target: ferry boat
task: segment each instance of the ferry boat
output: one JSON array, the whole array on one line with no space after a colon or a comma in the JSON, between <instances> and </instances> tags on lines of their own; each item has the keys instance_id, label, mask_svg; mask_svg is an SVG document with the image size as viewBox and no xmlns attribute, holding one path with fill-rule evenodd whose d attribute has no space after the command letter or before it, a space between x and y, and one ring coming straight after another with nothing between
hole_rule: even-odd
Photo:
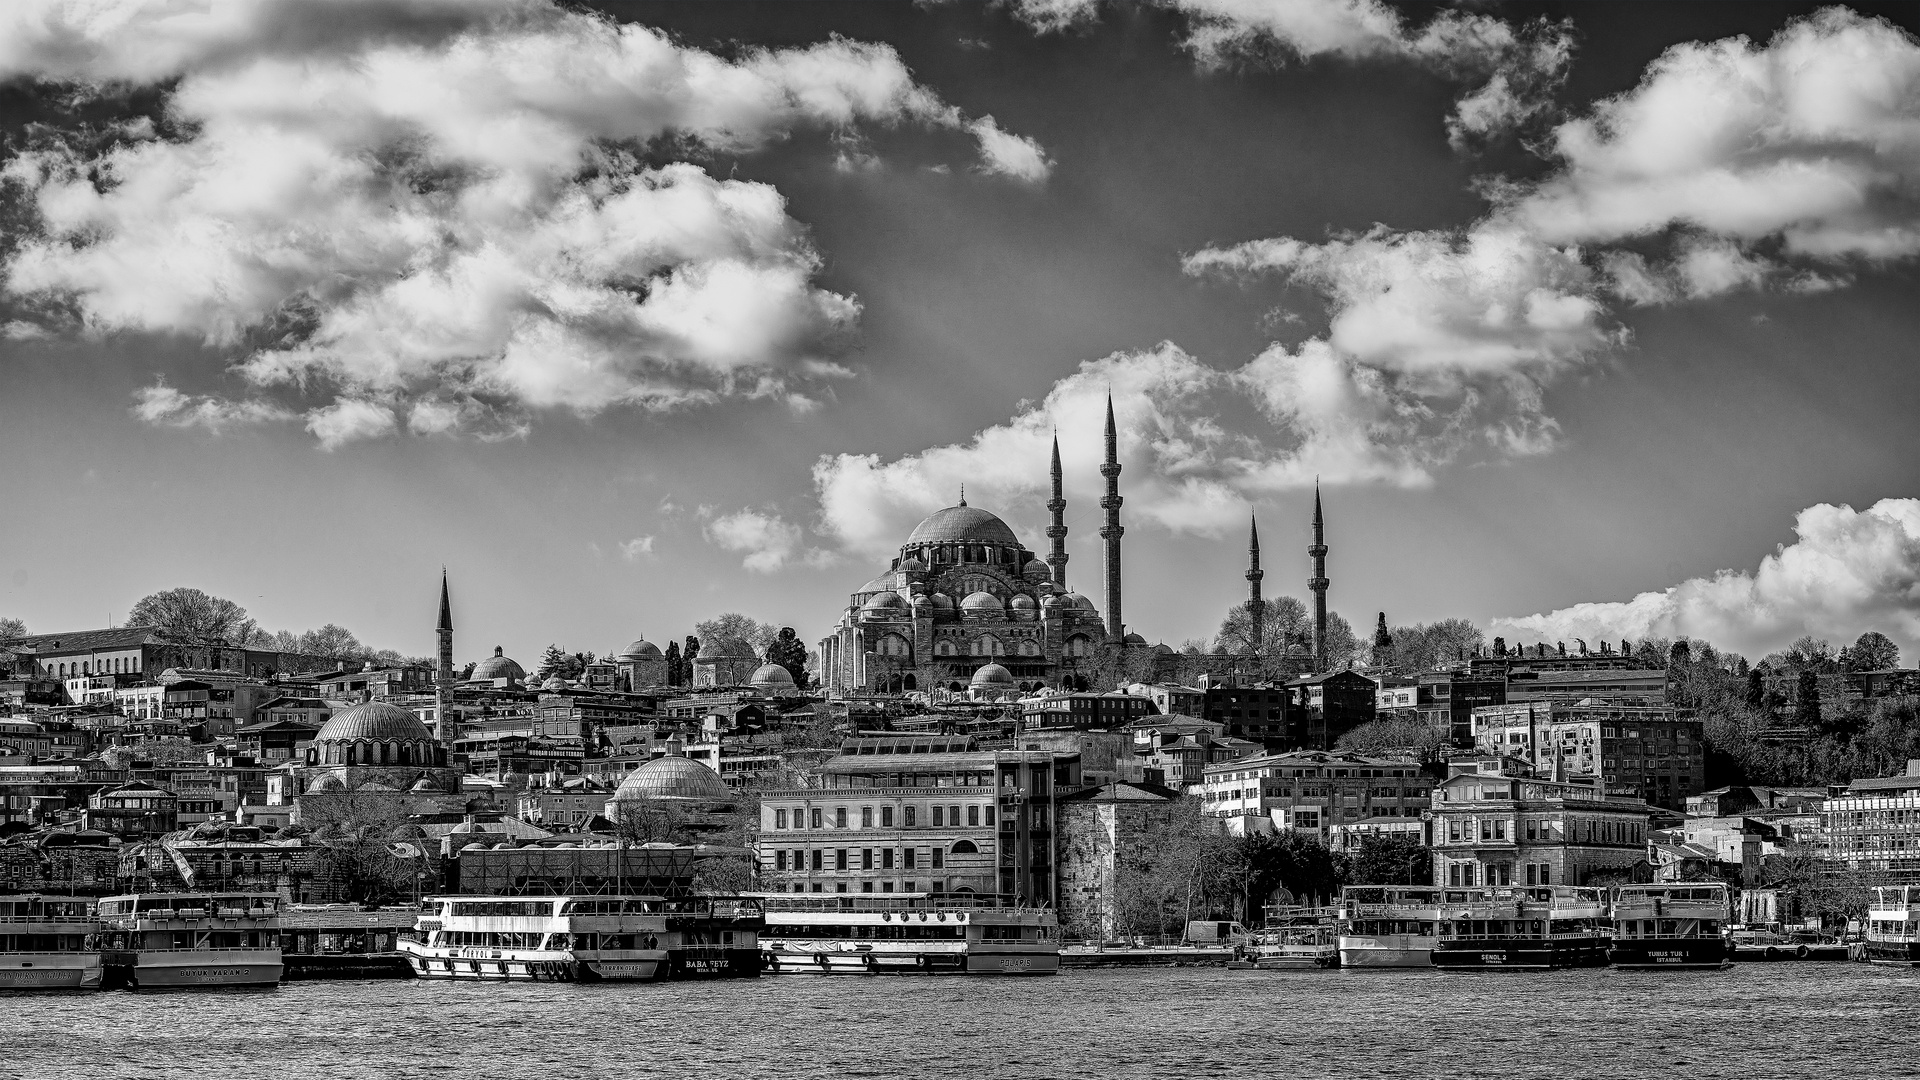
<instances>
[{"instance_id":1,"label":"ferry boat","mask_svg":"<svg viewBox=\"0 0 1920 1080\"><path fill-rule=\"evenodd\" d=\"M272 894L194 892L172 893L158 892L109 897L99 902L100 939L105 986L158 987L268 986L279 983L283 968L279 936L280 899Z\"/></svg>"},{"instance_id":2,"label":"ferry boat","mask_svg":"<svg viewBox=\"0 0 1920 1080\"><path fill-rule=\"evenodd\" d=\"M766 929L762 936L768 974L1055 974L1059 969L1059 940L1056 914L1048 909L1022 906L990 896L912 893L884 895L823 894L761 894L766 907Z\"/></svg>"},{"instance_id":3,"label":"ferry boat","mask_svg":"<svg viewBox=\"0 0 1920 1080\"><path fill-rule=\"evenodd\" d=\"M1350 886L1342 888L1336 944L1339 966L1358 968L1431 968L1443 890L1432 886Z\"/></svg>"},{"instance_id":4,"label":"ferry boat","mask_svg":"<svg viewBox=\"0 0 1920 1080\"><path fill-rule=\"evenodd\" d=\"M1323 909L1290 907L1268 909L1265 927L1251 935L1247 947L1247 957L1254 968L1262 970L1282 970L1337 967L1339 963L1335 924L1331 912Z\"/></svg>"},{"instance_id":5,"label":"ferry boat","mask_svg":"<svg viewBox=\"0 0 1920 1080\"><path fill-rule=\"evenodd\" d=\"M1607 897L1604 889L1566 886L1540 886L1466 890L1441 888L1441 904L1432 959L1434 967L1445 970L1531 970L1606 966L1611 937Z\"/></svg>"},{"instance_id":6,"label":"ferry boat","mask_svg":"<svg viewBox=\"0 0 1920 1080\"><path fill-rule=\"evenodd\" d=\"M758 977L762 966L757 936L763 923L758 901L732 897L665 897L634 895L567 895L559 896L459 896L434 898L432 910L416 920L417 938L403 938L397 945L416 975L424 978L573 981L641 981Z\"/></svg>"},{"instance_id":7,"label":"ferry boat","mask_svg":"<svg viewBox=\"0 0 1920 1080\"><path fill-rule=\"evenodd\" d=\"M1916 928L1920 928L1920 886L1881 886L1874 889L1875 896L1869 903L1865 936L1865 955L1870 962L1883 965L1906 966L1920 965L1920 936L1916 936Z\"/></svg>"},{"instance_id":8,"label":"ferry boat","mask_svg":"<svg viewBox=\"0 0 1920 1080\"><path fill-rule=\"evenodd\" d=\"M1732 913L1729 886L1716 882L1624 885L1614 891L1611 913L1613 936L1607 955L1612 966L1623 968L1667 968L1718 969L1732 966L1732 947L1724 933Z\"/></svg>"},{"instance_id":9,"label":"ferry boat","mask_svg":"<svg viewBox=\"0 0 1920 1080\"><path fill-rule=\"evenodd\" d=\"M0 896L0 990L65 989L97 989L102 984L102 965L94 937L97 927L90 898L32 893Z\"/></svg>"}]
</instances>

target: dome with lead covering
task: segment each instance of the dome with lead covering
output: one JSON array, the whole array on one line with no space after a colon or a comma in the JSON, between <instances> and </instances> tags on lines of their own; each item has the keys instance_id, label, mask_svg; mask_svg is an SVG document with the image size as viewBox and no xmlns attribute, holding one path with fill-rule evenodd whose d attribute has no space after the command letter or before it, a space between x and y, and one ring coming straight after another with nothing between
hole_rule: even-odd
<instances>
[{"instance_id":1,"label":"dome with lead covering","mask_svg":"<svg viewBox=\"0 0 1920 1080\"><path fill-rule=\"evenodd\" d=\"M496 646L492 656L483 659L476 664L470 677L474 681L491 681L501 679L520 681L525 680L525 671L517 662L504 656L502 647Z\"/></svg>"},{"instance_id":2,"label":"dome with lead covering","mask_svg":"<svg viewBox=\"0 0 1920 1080\"><path fill-rule=\"evenodd\" d=\"M343 710L333 715L313 736L316 743L362 741L379 743L392 742L400 743L433 742L433 735L411 711L380 701L369 701Z\"/></svg>"},{"instance_id":3,"label":"dome with lead covering","mask_svg":"<svg viewBox=\"0 0 1920 1080\"><path fill-rule=\"evenodd\" d=\"M750 678L750 685L755 689L773 693L792 693L797 691L797 685L793 676L784 666L773 663L767 663L755 670Z\"/></svg>"},{"instance_id":4,"label":"dome with lead covering","mask_svg":"<svg viewBox=\"0 0 1920 1080\"><path fill-rule=\"evenodd\" d=\"M926 544L955 543L975 543L1018 546L1018 540L1009 526L991 512L963 504L938 510L920 522L909 536L905 546L910 547Z\"/></svg>"},{"instance_id":5,"label":"dome with lead covering","mask_svg":"<svg viewBox=\"0 0 1920 1080\"><path fill-rule=\"evenodd\" d=\"M622 660L645 659L663 659L663 654L659 648L641 637L632 642L616 659Z\"/></svg>"},{"instance_id":6,"label":"dome with lead covering","mask_svg":"<svg viewBox=\"0 0 1920 1080\"><path fill-rule=\"evenodd\" d=\"M989 663L978 669L973 675L969 683L970 689L991 691L1012 690L1016 686L1014 678L1006 667L996 663Z\"/></svg>"},{"instance_id":7,"label":"dome with lead covering","mask_svg":"<svg viewBox=\"0 0 1920 1080\"><path fill-rule=\"evenodd\" d=\"M1000 600L992 593L985 591L978 591L967 596L961 603L961 610L967 612L979 612L986 613L1003 611L1003 606Z\"/></svg>"},{"instance_id":8,"label":"dome with lead covering","mask_svg":"<svg viewBox=\"0 0 1920 1080\"><path fill-rule=\"evenodd\" d=\"M719 775L706 765L685 757L670 756L656 759L643 764L625 777L612 797L612 801L669 799L702 802L728 802L733 796Z\"/></svg>"}]
</instances>

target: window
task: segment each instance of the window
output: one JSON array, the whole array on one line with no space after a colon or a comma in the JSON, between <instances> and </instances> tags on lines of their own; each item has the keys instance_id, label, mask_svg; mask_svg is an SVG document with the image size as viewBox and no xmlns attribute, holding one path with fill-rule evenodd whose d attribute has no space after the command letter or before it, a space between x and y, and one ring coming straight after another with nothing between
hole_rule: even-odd
<instances>
[{"instance_id":1,"label":"window","mask_svg":"<svg viewBox=\"0 0 1920 1080\"><path fill-rule=\"evenodd\" d=\"M1448 840L1456 843L1462 839L1461 823L1459 819L1450 819L1448 823Z\"/></svg>"},{"instance_id":2,"label":"window","mask_svg":"<svg viewBox=\"0 0 1920 1080\"><path fill-rule=\"evenodd\" d=\"M861 869L869 871L875 868L874 849L867 848L862 850Z\"/></svg>"},{"instance_id":3,"label":"window","mask_svg":"<svg viewBox=\"0 0 1920 1080\"><path fill-rule=\"evenodd\" d=\"M943 808L938 805L934 805L931 811L932 815L931 822L933 826L938 827L943 825Z\"/></svg>"},{"instance_id":4,"label":"window","mask_svg":"<svg viewBox=\"0 0 1920 1080\"><path fill-rule=\"evenodd\" d=\"M1451 886L1458 886L1461 884L1460 879L1460 865L1456 863L1450 863L1448 867L1448 884Z\"/></svg>"},{"instance_id":5,"label":"window","mask_svg":"<svg viewBox=\"0 0 1920 1080\"><path fill-rule=\"evenodd\" d=\"M864 893L870 893L874 891L874 883L870 881L860 883L862 884L861 891Z\"/></svg>"},{"instance_id":6,"label":"window","mask_svg":"<svg viewBox=\"0 0 1920 1080\"><path fill-rule=\"evenodd\" d=\"M903 826L912 828L915 824L915 807L910 805L903 808L902 812L903 816Z\"/></svg>"},{"instance_id":7,"label":"window","mask_svg":"<svg viewBox=\"0 0 1920 1080\"><path fill-rule=\"evenodd\" d=\"M783 849L775 851L775 865L774 869L778 871L784 871L787 867L787 852Z\"/></svg>"},{"instance_id":8,"label":"window","mask_svg":"<svg viewBox=\"0 0 1920 1080\"><path fill-rule=\"evenodd\" d=\"M787 826L787 811L783 809L776 810L775 817L775 828L784 830Z\"/></svg>"},{"instance_id":9,"label":"window","mask_svg":"<svg viewBox=\"0 0 1920 1080\"><path fill-rule=\"evenodd\" d=\"M970 826L980 826L980 807L977 805L971 805L967 807L967 824Z\"/></svg>"},{"instance_id":10,"label":"window","mask_svg":"<svg viewBox=\"0 0 1920 1080\"><path fill-rule=\"evenodd\" d=\"M861 810L861 827L864 829L871 829L874 825L874 813L872 807L863 807Z\"/></svg>"},{"instance_id":11,"label":"window","mask_svg":"<svg viewBox=\"0 0 1920 1080\"><path fill-rule=\"evenodd\" d=\"M822 811L819 807L811 809L810 824L813 829L820 829L822 826Z\"/></svg>"},{"instance_id":12,"label":"window","mask_svg":"<svg viewBox=\"0 0 1920 1080\"><path fill-rule=\"evenodd\" d=\"M1526 865L1525 877L1526 883L1528 886L1536 885L1537 867L1530 863Z\"/></svg>"},{"instance_id":13,"label":"window","mask_svg":"<svg viewBox=\"0 0 1920 1080\"><path fill-rule=\"evenodd\" d=\"M881 850L881 869L893 869L895 862L895 853L894 849L889 848Z\"/></svg>"},{"instance_id":14,"label":"window","mask_svg":"<svg viewBox=\"0 0 1920 1080\"><path fill-rule=\"evenodd\" d=\"M848 849L836 849L835 854L835 870L844 871L848 869Z\"/></svg>"},{"instance_id":15,"label":"window","mask_svg":"<svg viewBox=\"0 0 1920 1080\"><path fill-rule=\"evenodd\" d=\"M1544 886L1551 885L1549 864L1541 864L1539 868L1539 883Z\"/></svg>"},{"instance_id":16,"label":"window","mask_svg":"<svg viewBox=\"0 0 1920 1080\"><path fill-rule=\"evenodd\" d=\"M960 840L955 843L952 848L953 854L977 854L979 850L976 844L968 840Z\"/></svg>"},{"instance_id":17,"label":"window","mask_svg":"<svg viewBox=\"0 0 1920 1080\"><path fill-rule=\"evenodd\" d=\"M847 808L843 807L839 807L835 809L835 827L843 829L848 827L848 817Z\"/></svg>"},{"instance_id":18,"label":"window","mask_svg":"<svg viewBox=\"0 0 1920 1080\"><path fill-rule=\"evenodd\" d=\"M989 805L984 808L984 824L990 827L995 824L995 810L993 806Z\"/></svg>"},{"instance_id":19,"label":"window","mask_svg":"<svg viewBox=\"0 0 1920 1080\"><path fill-rule=\"evenodd\" d=\"M888 807L882 807L880 811L880 823L883 828L892 828L894 815L893 807Z\"/></svg>"},{"instance_id":20,"label":"window","mask_svg":"<svg viewBox=\"0 0 1920 1080\"><path fill-rule=\"evenodd\" d=\"M812 853L812 869L817 872L823 870L824 851L820 849L815 849ZM816 892L818 887L816 885Z\"/></svg>"},{"instance_id":21,"label":"window","mask_svg":"<svg viewBox=\"0 0 1920 1080\"><path fill-rule=\"evenodd\" d=\"M904 869L911 870L916 869L916 859L917 849L909 847L903 850L902 855L902 865ZM910 885L907 891L912 891Z\"/></svg>"},{"instance_id":22,"label":"window","mask_svg":"<svg viewBox=\"0 0 1920 1080\"><path fill-rule=\"evenodd\" d=\"M945 849L937 846L931 849L931 865L933 869L940 869L944 868L945 862Z\"/></svg>"}]
</instances>

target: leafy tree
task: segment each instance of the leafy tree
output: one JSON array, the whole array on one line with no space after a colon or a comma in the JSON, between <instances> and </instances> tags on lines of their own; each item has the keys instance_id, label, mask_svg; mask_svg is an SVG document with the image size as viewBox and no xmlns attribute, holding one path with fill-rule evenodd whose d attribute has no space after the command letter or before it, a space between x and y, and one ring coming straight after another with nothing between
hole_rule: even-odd
<instances>
[{"instance_id":1,"label":"leafy tree","mask_svg":"<svg viewBox=\"0 0 1920 1080\"><path fill-rule=\"evenodd\" d=\"M1371 755L1390 753L1412 753L1419 761L1439 760L1450 743L1449 732L1416 717L1406 718L1384 717L1349 730L1339 738L1335 748Z\"/></svg>"},{"instance_id":2,"label":"leafy tree","mask_svg":"<svg viewBox=\"0 0 1920 1080\"><path fill-rule=\"evenodd\" d=\"M670 801L645 798L625 798L616 803L613 821L617 835L630 844L661 843L692 843L693 839L686 829L686 813L678 804Z\"/></svg>"},{"instance_id":3,"label":"leafy tree","mask_svg":"<svg viewBox=\"0 0 1920 1080\"><path fill-rule=\"evenodd\" d=\"M807 672L808 652L805 645L798 638L793 628L784 626L778 631L774 641L767 646L766 653L767 662L780 665L790 673L799 687L807 687L808 677Z\"/></svg>"},{"instance_id":4,"label":"leafy tree","mask_svg":"<svg viewBox=\"0 0 1920 1080\"><path fill-rule=\"evenodd\" d=\"M1467 620L1454 618L1427 624L1416 624L1393 627L1390 631L1394 642L1393 666L1404 674L1435 670L1442 663L1455 661L1478 650L1485 643L1481 630Z\"/></svg>"},{"instance_id":5,"label":"leafy tree","mask_svg":"<svg viewBox=\"0 0 1920 1080\"><path fill-rule=\"evenodd\" d=\"M1432 850L1420 842L1418 835L1401 833L1364 836L1348 863L1345 883L1356 885L1419 884L1427 881L1432 875Z\"/></svg>"},{"instance_id":6,"label":"leafy tree","mask_svg":"<svg viewBox=\"0 0 1920 1080\"><path fill-rule=\"evenodd\" d=\"M541 660L536 672L537 677L542 680L558 675L564 677L571 658L556 644L550 643L543 652Z\"/></svg>"},{"instance_id":7,"label":"leafy tree","mask_svg":"<svg viewBox=\"0 0 1920 1080\"><path fill-rule=\"evenodd\" d=\"M1504 657L1506 654L1506 645L1504 637L1500 637L1496 636L1493 643L1493 654L1497 657Z\"/></svg>"},{"instance_id":8,"label":"leafy tree","mask_svg":"<svg viewBox=\"0 0 1920 1080\"><path fill-rule=\"evenodd\" d=\"M1759 668L1751 668L1748 673L1747 677L1745 703L1750 709L1759 710L1766 708L1766 694L1764 674Z\"/></svg>"},{"instance_id":9,"label":"leafy tree","mask_svg":"<svg viewBox=\"0 0 1920 1080\"><path fill-rule=\"evenodd\" d=\"M1813 669L1805 668L1800 671L1797 682L1796 719L1803 725L1810 730L1819 728L1821 723L1821 706L1818 688L1818 677Z\"/></svg>"},{"instance_id":10,"label":"leafy tree","mask_svg":"<svg viewBox=\"0 0 1920 1080\"><path fill-rule=\"evenodd\" d=\"M329 623L316 630L308 631L300 635L297 648L291 651L323 656L356 657L368 655L369 651L351 631L335 624Z\"/></svg>"},{"instance_id":11,"label":"leafy tree","mask_svg":"<svg viewBox=\"0 0 1920 1080\"><path fill-rule=\"evenodd\" d=\"M1878 631L1868 631L1860 636L1852 646L1841 653L1842 666L1848 671L1868 671L1899 667L1900 650L1894 642Z\"/></svg>"},{"instance_id":12,"label":"leafy tree","mask_svg":"<svg viewBox=\"0 0 1920 1080\"><path fill-rule=\"evenodd\" d=\"M184 642L221 641L242 642L257 628L245 609L231 601L212 596L198 589L181 587L145 596L134 605L127 617L128 626L154 626L162 636Z\"/></svg>"},{"instance_id":13,"label":"leafy tree","mask_svg":"<svg viewBox=\"0 0 1920 1080\"><path fill-rule=\"evenodd\" d=\"M727 638L736 638L745 642L763 654L765 650L778 636L779 628L773 624L761 623L739 613L728 612L709 620L695 624L695 633L701 640L712 641Z\"/></svg>"},{"instance_id":14,"label":"leafy tree","mask_svg":"<svg viewBox=\"0 0 1920 1080\"><path fill-rule=\"evenodd\" d=\"M406 823L407 811L403 800L372 794L346 793L302 798L301 811L302 824L311 830L307 841L316 848L315 876L327 879L350 901L374 904L388 904L412 898L418 886L415 875L425 869L423 860L398 857L390 848L396 829Z\"/></svg>"},{"instance_id":15,"label":"leafy tree","mask_svg":"<svg viewBox=\"0 0 1920 1080\"><path fill-rule=\"evenodd\" d=\"M682 685L684 681L683 672L683 662L679 643L675 641L670 641L665 651L666 679L667 685L672 686Z\"/></svg>"},{"instance_id":16,"label":"leafy tree","mask_svg":"<svg viewBox=\"0 0 1920 1080\"><path fill-rule=\"evenodd\" d=\"M24 621L14 618L0 617L0 642L28 636L28 629Z\"/></svg>"},{"instance_id":17,"label":"leafy tree","mask_svg":"<svg viewBox=\"0 0 1920 1080\"><path fill-rule=\"evenodd\" d=\"M700 639L693 635L688 635L685 639L681 655L683 684L692 684L694 675L694 662L698 655L701 644Z\"/></svg>"}]
</instances>

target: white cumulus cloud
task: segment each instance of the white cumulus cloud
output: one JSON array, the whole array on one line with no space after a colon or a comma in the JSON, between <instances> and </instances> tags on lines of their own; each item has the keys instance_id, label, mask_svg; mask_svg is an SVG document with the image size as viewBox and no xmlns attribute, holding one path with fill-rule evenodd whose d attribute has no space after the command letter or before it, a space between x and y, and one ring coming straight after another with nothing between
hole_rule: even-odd
<instances>
[{"instance_id":1,"label":"white cumulus cloud","mask_svg":"<svg viewBox=\"0 0 1920 1080\"><path fill-rule=\"evenodd\" d=\"M257 399L234 401L206 395L190 395L162 382L135 390L136 403L132 410L135 416L149 424L176 427L198 427L217 433L230 427L293 420L297 415L273 403Z\"/></svg>"},{"instance_id":2,"label":"white cumulus cloud","mask_svg":"<svg viewBox=\"0 0 1920 1080\"><path fill-rule=\"evenodd\" d=\"M1688 636L1757 657L1807 634L1847 643L1869 629L1883 633L1901 645L1910 659L1920 647L1920 499L1889 499L1862 510L1822 503L1799 512L1794 525L1798 540L1780 547L1753 571L1727 570L1622 601L1585 603L1543 614L1492 620L1491 631L1519 642Z\"/></svg>"},{"instance_id":3,"label":"white cumulus cloud","mask_svg":"<svg viewBox=\"0 0 1920 1080\"><path fill-rule=\"evenodd\" d=\"M637 561L643 557L653 556L655 544L655 536L647 535L621 541L618 545L622 558L629 562Z\"/></svg>"},{"instance_id":4,"label":"white cumulus cloud","mask_svg":"<svg viewBox=\"0 0 1920 1080\"><path fill-rule=\"evenodd\" d=\"M704 533L708 541L724 550L745 555L742 564L750 572L773 573L797 562L821 566L831 561L831 553L806 547L803 530L772 511L743 509L735 512L714 517L705 524Z\"/></svg>"},{"instance_id":5,"label":"white cumulus cloud","mask_svg":"<svg viewBox=\"0 0 1920 1080\"><path fill-rule=\"evenodd\" d=\"M14 295L70 306L93 331L151 331L192 336L239 359L238 371L259 386L322 398L319 410L350 401L402 414L413 433L524 431L527 410L685 407L733 396L785 396L847 372L830 360L860 316L859 301L816 284L821 259L772 186L711 176L692 163L646 164L637 152L669 143L699 153L751 151L796 130L913 124L972 136L985 170L1037 183L1050 165L1036 142L966 115L915 80L892 48L840 39L789 49L743 48L726 57L678 44L662 32L530 0L181 4L166 0L22 1L0 12L0 76L39 78L55 92L130 110L105 139L54 130L5 162L4 175L27 193L36 216L4 269ZM133 84L160 84L161 109L136 116L124 93ZM334 411L314 431L341 431Z\"/></svg>"}]
</instances>

